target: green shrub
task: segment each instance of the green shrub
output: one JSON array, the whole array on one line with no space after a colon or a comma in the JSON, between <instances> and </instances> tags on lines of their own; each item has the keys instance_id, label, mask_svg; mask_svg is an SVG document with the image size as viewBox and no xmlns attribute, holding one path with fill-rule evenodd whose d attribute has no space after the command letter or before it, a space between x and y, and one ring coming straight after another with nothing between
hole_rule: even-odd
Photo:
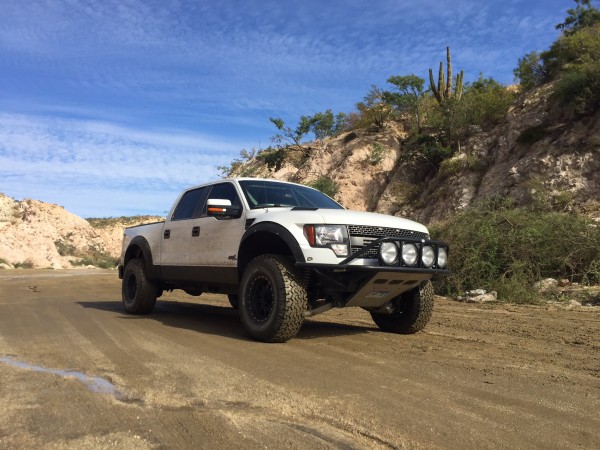
<instances>
[{"instance_id":1,"label":"green shrub","mask_svg":"<svg viewBox=\"0 0 600 450\"><path fill-rule=\"evenodd\" d=\"M423 186L419 184L411 183L404 181L395 181L390 190L394 198L394 203L398 208L406 204L413 203L417 201L418 197L422 190Z\"/></svg>"},{"instance_id":2,"label":"green shrub","mask_svg":"<svg viewBox=\"0 0 600 450\"><path fill-rule=\"evenodd\" d=\"M58 240L54 242L56 249L60 256L72 256L76 254L77 250L75 246L71 243L62 240Z\"/></svg>"},{"instance_id":3,"label":"green shrub","mask_svg":"<svg viewBox=\"0 0 600 450\"><path fill-rule=\"evenodd\" d=\"M578 7L566 10L569 15L565 18L565 22L557 25L556 29L561 30L565 36L572 35L578 31L594 25L600 22L600 11L591 4L591 0L574 0Z\"/></svg>"},{"instance_id":4,"label":"green shrub","mask_svg":"<svg viewBox=\"0 0 600 450\"><path fill-rule=\"evenodd\" d=\"M335 181L330 178L326 176L322 176L317 179L313 182L307 183L307 185L318 190L332 198L339 192L339 185Z\"/></svg>"},{"instance_id":5,"label":"green shrub","mask_svg":"<svg viewBox=\"0 0 600 450\"><path fill-rule=\"evenodd\" d=\"M564 211L568 209L572 209L574 197L574 193L568 190L551 191L544 181L544 177L540 175L533 175L525 182L529 197L529 209L533 211L545 213L555 211Z\"/></svg>"},{"instance_id":6,"label":"green shrub","mask_svg":"<svg viewBox=\"0 0 600 450\"><path fill-rule=\"evenodd\" d=\"M529 127L523 130L520 134L517 139L517 143L528 145L532 145L546 137L548 135L547 130L547 126L545 124Z\"/></svg>"},{"instance_id":7,"label":"green shrub","mask_svg":"<svg viewBox=\"0 0 600 450\"><path fill-rule=\"evenodd\" d=\"M151 221L163 220L162 218L146 215L140 215L136 216L126 216L102 218L85 218L93 228L102 229L113 227L117 225L128 226L132 226ZM70 231L64 238L69 239L74 235Z\"/></svg>"},{"instance_id":8,"label":"green shrub","mask_svg":"<svg viewBox=\"0 0 600 450\"><path fill-rule=\"evenodd\" d=\"M242 177L251 177L255 176L256 171L256 167L250 166L248 166L246 167L240 171L239 176Z\"/></svg>"},{"instance_id":9,"label":"green shrub","mask_svg":"<svg viewBox=\"0 0 600 450\"><path fill-rule=\"evenodd\" d=\"M537 300L538 295L532 287L536 281L549 277L560 279L566 278L574 281L591 284L600 282L600 229L587 218L579 215L553 212L543 212L513 208L505 202L480 206L457 214L445 223L432 227L432 234L443 237L451 246L450 266L452 274L437 281L439 292L451 295L478 288L497 291L500 299L513 302L531 302Z\"/></svg>"},{"instance_id":10,"label":"green shrub","mask_svg":"<svg viewBox=\"0 0 600 450\"><path fill-rule=\"evenodd\" d=\"M346 134L343 139L343 143L346 144L358 138L359 137L357 133L353 131Z\"/></svg>"},{"instance_id":11,"label":"green shrub","mask_svg":"<svg viewBox=\"0 0 600 450\"><path fill-rule=\"evenodd\" d=\"M596 62L600 53L600 23L593 26L584 28L571 35L563 35L553 43L549 50L543 52L541 56L544 61L544 66L550 79L554 79L562 73L571 70L574 66Z\"/></svg>"},{"instance_id":12,"label":"green shrub","mask_svg":"<svg viewBox=\"0 0 600 450\"><path fill-rule=\"evenodd\" d=\"M364 98L363 101L356 104L357 113L352 113L346 117L346 122L349 131L358 128L374 126L378 128L383 128L386 122L393 117L393 111L391 105L385 100L384 91L373 85L368 93Z\"/></svg>"},{"instance_id":13,"label":"green shrub","mask_svg":"<svg viewBox=\"0 0 600 450\"><path fill-rule=\"evenodd\" d=\"M563 74L555 85L554 97L558 100L560 104L568 106L577 114L588 114L600 109L600 60L595 61L572 67Z\"/></svg>"},{"instance_id":14,"label":"green shrub","mask_svg":"<svg viewBox=\"0 0 600 450\"><path fill-rule=\"evenodd\" d=\"M515 95L504 86L496 81L492 78L484 78L481 74L479 79L471 85L467 85L461 101L459 105L461 110L460 116L465 123L457 123L462 130L472 125L480 126L485 129L489 128L498 123L505 118L509 108L514 101Z\"/></svg>"},{"instance_id":15,"label":"green shrub","mask_svg":"<svg viewBox=\"0 0 600 450\"><path fill-rule=\"evenodd\" d=\"M441 177L448 177L459 173L465 170L480 171L484 170L487 166L487 162L475 155L466 155L462 158L457 157L444 160L441 162L439 172Z\"/></svg>"},{"instance_id":16,"label":"green shrub","mask_svg":"<svg viewBox=\"0 0 600 450\"><path fill-rule=\"evenodd\" d=\"M371 151L366 160L370 165L375 166L379 164L386 156L386 149L382 145L378 143L374 143Z\"/></svg>"},{"instance_id":17,"label":"green shrub","mask_svg":"<svg viewBox=\"0 0 600 450\"><path fill-rule=\"evenodd\" d=\"M24 269L30 269L34 266L32 261L28 260L27 260L23 262L17 262L13 265L15 269L21 268Z\"/></svg>"},{"instance_id":18,"label":"green shrub","mask_svg":"<svg viewBox=\"0 0 600 450\"><path fill-rule=\"evenodd\" d=\"M518 60L518 65L513 71L516 81L519 81L519 87L522 92L527 91L545 82L547 78L547 73L540 55L535 51L527 54Z\"/></svg>"},{"instance_id":19,"label":"green shrub","mask_svg":"<svg viewBox=\"0 0 600 450\"><path fill-rule=\"evenodd\" d=\"M102 256L96 255L97 256L85 257L72 262L73 265L78 266L92 266L104 269L113 269L119 264L119 259L111 257L110 255L106 255Z\"/></svg>"},{"instance_id":20,"label":"green shrub","mask_svg":"<svg viewBox=\"0 0 600 450\"><path fill-rule=\"evenodd\" d=\"M401 156L401 160L412 164L418 168L425 168L425 171L437 171L444 160L453 156L453 152L451 148L445 146L439 141L437 136L433 136L424 134L410 136L403 144L403 152Z\"/></svg>"},{"instance_id":21,"label":"green shrub","mask_svg":"<svg viewBox=\"0 0 600 450\"><path fill-rule=\"evenodd\" d=\"M262 151L257 154L257 159L261 161L266 164L268 169L277 171L281 169L286 156L286 151L284 147L280 148L269 148Z\"/></svg>"},{"instance_id":22,"label":"green shrub","mask_svg":"<svg viewBox=\"0 0 600 450\"><path fill-rule=\"evenodd\" d=\"M86 251L78 251L74 256L78 258L70 262L76 266L87 266L89 265L105 269L111 269L116 267L119 262L119 258L116 258L105 252L97 249L93 247L89 247Z\"/></svg>"}]
</instances>

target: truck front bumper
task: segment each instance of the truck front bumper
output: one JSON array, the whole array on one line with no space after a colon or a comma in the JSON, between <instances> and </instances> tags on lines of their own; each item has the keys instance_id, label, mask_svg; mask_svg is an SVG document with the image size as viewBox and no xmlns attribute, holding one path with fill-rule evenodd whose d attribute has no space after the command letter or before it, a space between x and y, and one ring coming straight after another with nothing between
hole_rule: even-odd
<instances>
[{"instance_id":1,"label":"truck front bumper","mask_svg":"<svg viewBox=\"0 0 600 450\"><path fill-rule=\"evenodd\" d=\"M309 262L300 262L295 265L300 269L308 269L323 279L328 284L335 286L334 290L348 293L343 306L357 306L369 309L377 309L388 304L391 300L429 280L435 275L446 275L452 272L445 267L441 268L435 266L425 267L422 261L421 252L424 246L434 246L436 254L442 246L449 253L449 247L445 242L413 238L401 239L384 237L379 239L338 264L316 264ZM390 265L385 264L380 260L365 260L364 256L374 248L378 248L382 242L396 242L400 248L405 241L418 245L418 259L416 265L410 266L403 263L401 257L397 263ZM356 287L349 283L352 279L360 280Z\"/></svg>"}]
</instances>

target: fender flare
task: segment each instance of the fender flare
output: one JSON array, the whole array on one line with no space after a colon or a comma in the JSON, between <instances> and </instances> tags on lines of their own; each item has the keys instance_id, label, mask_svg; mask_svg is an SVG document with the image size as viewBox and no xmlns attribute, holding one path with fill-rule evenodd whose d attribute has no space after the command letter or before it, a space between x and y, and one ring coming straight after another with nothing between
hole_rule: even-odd
<instances>
[{"instance_id":1,"label":"fender flare","mask_svg":"<svg viewBox=\"0 0 600 450\"><path fill-rule=\"evenodd\" d=\"M284 242L289 249L295 261L301 263L305 262L305 258L299 244L294 236L283 226L273 222L262 222L250 227L244 234L241 239L238 254L239 262L243 265L248 262L242 250L246 241L250 238L258 233L268 233L276 236ZM237 266L241 269L244 267Z\"/></svg>"},{"instance_id":2,"label":"fender flare","mask_svg":"<svg viewBox=\"0 0 600 450\"><path fill-rule=\"evenodd\" d=\"M160 280L160 266L155 266L153 263L152 252L148 242L143 236L135 236L129 244L124 256L124 267L129 260L136 258L143 259L147 275L150 280ZM133 248L134 246L139 248L141 252L132 253Z\"/></svg>"}]
</instances>

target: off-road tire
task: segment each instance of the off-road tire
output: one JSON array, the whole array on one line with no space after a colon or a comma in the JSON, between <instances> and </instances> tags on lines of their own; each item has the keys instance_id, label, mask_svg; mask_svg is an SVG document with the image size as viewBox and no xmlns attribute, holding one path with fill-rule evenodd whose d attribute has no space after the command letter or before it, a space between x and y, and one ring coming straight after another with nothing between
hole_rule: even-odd
<instances>
[{"instance_id":1,"label":"off-road tire","mask_svg":"<svg viewBox=\"0 0 600 450\"><path fill-rule=\"evenodd\" d=\"M234 309L239 309L239 296L236 294L228 294L228 299L230 304L233 308Z\"/></svg>"},{"instance_id":2,"label":"off-road tire","mask_svg":"<svg viewBox=\"0 0 600 450\"><path fill-rule=\"evenodd\" d=\"M239 306L242 322L249 333L254 339L265 342L285 342L298 334L304 320L304 314L307 308L307 295L306 290L294 273L293 266L290 261L280 255L262 255L253 259L248 265L242 276L240 291Z\"/></svg>"},{"instance_id":3,"label":"off-road tire","mask_svg":"<svg viewBox=\"0 0 600 450\"><path fill-rule=\"evenodd\" d=\"M122 299L124 308L127 313L134 314L148 314L153 310L156 300L160 295L161 291L155 284L149 281L146 274L144 262L139 259L132 259L127 264L124 271L122 283Z\"/></svg>"},{"instance_id":4,"label":"off-road tire","mask_svg":"<svg viewBox=\"0 0 600 450\"><path fill-rule=\"evenodd\" d=\"M371 315L374 321L382 331L401 334L413 334L423 329L428 322L431 316L434 302L434 291L431 282L427 281L418 287L401 295L393 300L396 311L391 314L387 314L371 312Z\"/></svg>"}]
</instances>

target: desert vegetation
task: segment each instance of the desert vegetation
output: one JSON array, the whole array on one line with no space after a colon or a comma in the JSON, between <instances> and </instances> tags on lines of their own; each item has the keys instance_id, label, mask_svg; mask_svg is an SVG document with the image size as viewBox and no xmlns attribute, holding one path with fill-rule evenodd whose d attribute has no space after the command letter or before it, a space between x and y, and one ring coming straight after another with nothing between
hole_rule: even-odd
<instances>
[{"instance_id":1,"label":"desert vegetation","mask_svg":"<svg viewBox=\"0 0 600 450\"><path fill-rule=\"evenodd\" d=\"M528 208L516 208L509 200L499 199L470 208L455 215L447 221L432 226L432 233L443 237L452 243L452 275L437 280L438 292L453 296L472 289L480 288L498 292L499 298L520 302L535 302L540 300L541 294L534 286L538 280L549 278L588 285L600 282L600 229L587 216L575 213L567 214L552 210L547 201L537 200Z\"/></svg>"}]
</instances>

